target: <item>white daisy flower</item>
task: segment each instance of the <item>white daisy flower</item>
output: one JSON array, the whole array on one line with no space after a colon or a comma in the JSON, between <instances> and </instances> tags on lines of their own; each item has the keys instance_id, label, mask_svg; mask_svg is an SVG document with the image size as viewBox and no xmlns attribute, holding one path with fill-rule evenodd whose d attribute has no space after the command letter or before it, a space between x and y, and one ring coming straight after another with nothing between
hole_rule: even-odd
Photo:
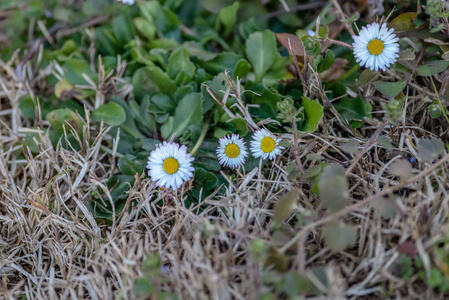
<instances>
[{"instance_id":1,"label":"white daisy flower","mask_svg":"<svg viewBox=\"0 0 449 300\"><path fill-rule=\"evenodd\" d=\"M262 159L267 159L274 160L275 156L281 154L281 150L285 148L278 145L281 139L277 138L271 133L267 129L262 129L255 132L253 136L253 140L251 142L251 147L250 149L254 157L257 158L262 157Z\"/></svg>"},{"instance_id":2,"label":"white daisy flower","mask_svg":"<svg viewBox=\"0 0 449 300\"><path fill-rule=\"evenodd\" d=\"M188 155L186 146L173 143L163 142L162 144L158 144L155 150L153 150L150 154L147 166L149 170L148 174L155 183L160 187L171 188L175 190L181 186L186 181L190 180L193 176L194 169L191 164L194 159L189 153Z\"/></svg>"},{"instance_id":3,"label":"white daisy flower","mask_svg":"<svg viewBox=\"0 0 449 300\"><path fill-rule=\"evenodd\" d=\"M353 52L359 65L378 71L381 68L384 72L386 67L388 67L395 62L398 56L399 48L398 39L394 33L394 28L388 29L384 22L381 27L378 23L373 23L361 28L358 36L353 36L354 41L353 46L354 47Z\"/></svg>"},{"instance_id":4,"label":"white daisy flower","mask_svg":"<svg viewBox=\"0 0 449 300\"><path fill-rule=\"evenodd\" d=\"M219 146L216 151L218 158L220 164L231 167L231 168L235 168L244 163L245 159L248 155L247 149L243 140L243 138L239 138L239 134L232 134L232 136L227 136L219 139Z\"/></svg>"},{"instance_id":5,"label":"white daisy flower","mask_svg":"<svg viewBox=\"0 0 449 300\"><path fill-rule=\"evenodd\" d=\"M135 2L135 0L116 0L123 3L124 4L133 5Z\"/></svg>"}]
</instances>

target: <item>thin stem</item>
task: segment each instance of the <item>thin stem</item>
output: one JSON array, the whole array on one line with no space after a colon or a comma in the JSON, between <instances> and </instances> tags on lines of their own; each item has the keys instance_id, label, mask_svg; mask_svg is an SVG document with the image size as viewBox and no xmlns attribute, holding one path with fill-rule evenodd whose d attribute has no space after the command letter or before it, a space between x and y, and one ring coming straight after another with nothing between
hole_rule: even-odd
<instances>
[{"instance_id":1,"label":"thin stem","mask_svg":"<svg viewBox=\"0 0 449 300\"><path fill-rule=\"evenodd\" d=\"M334 44L338 45L343 46L350 49L351 50L353 50L353 46L344 42L341 41L328 38L327 40L332 44Z\"/></svg>"},{"instance_id":2,"label":"thin stem","mask_svg":"<svg viewBox=\"0 0 449 300\"><path fill-rule=\"evenodd\" d=\"M441 99L440 99L438 90L436 88L435 84L433 80L433 79L432 75L430 78L438 101L438 103L445 118L448 123L449 123L449 118L446 113L445 109L442 104Z\"/></svg>"},{"instance_id":3,"label":"thin stem","mask_svg":"<svg viewBox=\"0 0 449 300\"><path fill-rule=\"evenodd\" d=\"M207 133L210 121L210 118L209 118L204 125L203 129L199 138L197 142L192 150L190 154L193 156L199 148L201 145Z\"/></svg>"}]
</instances>

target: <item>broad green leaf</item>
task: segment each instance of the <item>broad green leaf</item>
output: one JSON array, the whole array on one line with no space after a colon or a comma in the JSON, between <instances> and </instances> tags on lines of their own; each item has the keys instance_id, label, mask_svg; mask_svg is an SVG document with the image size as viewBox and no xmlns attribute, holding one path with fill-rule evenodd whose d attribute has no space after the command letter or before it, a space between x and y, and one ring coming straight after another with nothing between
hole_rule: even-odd
<instances>
[{"instance_id":1,"label":"broad green leaf","mask_svg":"<svg viewBox=\"0 0 449 300\"><path fill-rule=\"evenodd\" d=\"M290 191L284 195L275 203L274 208L274 221L278 223L280 223L286 220L290 217L296 205L296 203L299 197L299 193L298 189L295 188Z\"/></svg>"},{"instance_id":2,"label":"broad green leaf","mask_svg":"<svg viewBox=\"0 0 449 300\"><path fill-rule=\"evenodd\" d=\"M341 251L355 244L357 240L357 230L355 227L346 225L335 221L333 221L326 224L323 229L323 234L326 244L332 251L336 252Z\"/></svg>"},{"instance_id":3,"label":"broad green leaf","mask_svg":"<svg viewBox=\"0 0 449 300\"><path fill-rule=\"evenodd\" d=\"M367 116L366 106L364 100L361 98L354 98L346 97L333 104L338 113L347 121L362 120Z\"/></svg>"},{"instance_id":4,"label":"broad green leaf","mask_svg":"<svg viewBox=\"0 0 449 300\"><path fill-rule=\"evenodd\" d=\"M241 55L231 52L221 52L214 58L205 62L200 62L200 65L209 73L215 75L226 71L233 72L237 63L241 59Z\"/></svg>"},{"instance_id":5,"label":"broad green leaf","mask_svg":"<svg viewBox=\"0 0 449 300\"><path fill-rule=\"evenodd\" d=\"M133 290L136 295L142 297L147 297L147 298L151 296L155 289L151 283L150 282L148 278L146 278L142 277L137 279L134 285Z\"/></svg>"},{"instance_id":6,"label":"broad green leaf","mask_svg":"<svg viewBox=\"0 0 449 300\"><path fill-rule=\"evenodd\" d=\"M323 60L318 66L318 72L323 72L327 70L331 67L335 60L335 55L333 51L329 49L328 51L327 49L325 56Z\"/></svg>"},{"instance_id":7,"label":"broad green leaf","mask_svg":"<svg viewBox=\"0 0 449 300\"><path fill-rule=\"evenodd\" d=\"M333 164L329 164L324 168L318 183L319 193L319 197L324 208L326 208L332 212L337 211L345 207L347 196L348 198L348 184L347 182L344 168L342 166Z\"/></svg>"},{"instance_id":8,"label":"broad green leaf","mask_svg":"<svg viewBox=\"0 0 449 300\"><path fill-rule=\"evenodd\" d=\"M240 5L240 3L236 1L231 5L222 9L221 10L218 16L219 19L225 27L225 35L228 35L231 31L236 21L237 17L237 13L239 9Z\"/></svg>"},{"instance_id":9,"label":"broad green leaf","mask_svg":"<svg viewBox=\"0 0 449 300\"><path fill-rule=\"evenodd\" d=\"M31 152L34 153L40 153L40 150L35 141L41 142L41 140L39 134L36 132L25 132L24 142L24 146L29 147Z\"/></svg>"},{"instance_id":10,"label":"broad green leaf","mask_svg":"<svg viewBox=\"0 0 449 300\"><path fill-rule=\"evenodd\" d=\"M142 174L145 168L145 163L146 161L139 160L136 156L128 154L126 154L126 155L120 158L118 162L118 166L120 170L123 174L133 176L137 174L140 175Z\"/></svg>"},{"instance_id":11,"label":"broad green leaf","mask_svg":"<svg viewBox=\"0 0 449 300\"><path fill-rule=\"evenodd\" d=\"M377 90L383 94L383 95L389 99L391 99L395 97L402 92L405 87L406 87L407 83L405 80L401 80L397 82L387 82L377 81L373 82L373 84Z\"/></svg>"},{"instance_id":12,"label":"broad green leaf","mask_svg":"<svg viewBox=\"0 0 449 300\"><path fill-rule=\"evenodd\" d=\"M216 57L217 53L205 50L201 43L192 41L187 41L182 44L183 48L188 50L187 51L193 56L203 61L208 61Z\"/></svg>"},{"instance_id":13,"label":"broad green leaf","mask_svg":"<svg viewBox=\"0 0 449 300\"><path fill-rule=\"evenodd\" d=\"M273 64L275 60L277 51L276 44L276 39L273 32L266 30L262 32L256 32L250 35L246 42L246 54L252 66L256 76L256 82L260 82L262 80L264 73L268 71Z\"/></svg>"},{"instance_id":14,"label":"broad green leaf","mask_svg":"<svg viewBox=\"0 0 449 300\"><path fill-rule=\"evenodd\" d=\"M418 67L418 75L425 76L430 76L441 73L447 69L449 65L449 61L442 60L438 60L436 61L430 61Z\"/></svg>"},{"instance_id":15,"label":"broad green leaf","mask_svg":"<svg viewBox=\"0 0 449 300\"><path fill-rule=\"evenodd\" d=\"M190 60L190 55L187 49L179 48L173 51L168 61L168 65L167 70L170 77L174 79L176 75L184 71L188 77L188 82L192 79L196 68L194 64Z\"/></svg>"},{"instance_id":16,"label":"broad green leaf","mask_svg":"<svg viewBox=\"0 0 449 300\"><path fill-rule=\"evenodd\" d=\"M241 78L245 76L251 70L251 66L248 61L244 59L240 59L237 63L235 67L233 75L237 78L237 77Z\"/></svg>"},{"instance_id":17,"label":"broad green leaf","mask_svg":"<svg viewBox=\"0 0 449 300\"><path fill-rule=\"evenodd\" d=\"M63 100L67 100L71 96L71 92L74 88L74 87L68 80L64 79L62 79L56 84L54 88L54 92L56 97Z\"/></svg>"},{"instance_id":18,"label":"broad green leaf","mask_svg":"<svg viewBox=\"0 0 449 300\"><path fill-rule=\"evenodd\" d=\"M159 108L161 110L170 113L176 108L176 106L173 100L168 96L164 94L156 94L151 97L151 102Z\"/></svg>"},{"instance_id":19,"label":"broad green leaf","mask_svg":"<svg viewBox=\"0 0 449 300\"><path fill-rule=\"evenodd\" d=\"M314 132L317 130L319 122L320 122L324 115L324 113L323 106L316 100L311 100L307 97L303 97L302 100L302 105L303 105L306 118L306 122L301 131L305 131Z\"/></svg>"},{"instance_id":20,"label":"broad green leaf","mask_svg":"<svg viewBox=\"0 0 449 300\"><path fill-rule=\"evenodd\" d=\"M51 126L54 130L56 134L63 134L63 127L64 125L68 134L73 128L77 133L81 133L84 122L80 119L76 113L71 110L66 108L61 108L63 109L58 109L54 110L47 114L46 118L50 123Z\"/></svg>"},{"instance_id":21,"label":"broad green leaf","mask_svg":"<svg viewBox=\"0 0 449 300\"><path fill-rule=\"evenodd\" d=\"M141 34L146 37L150 41L154 39L156 34L157 30L156 26L153 23L142 17L135 17L133 21L136 28L139 32Z\"/></svg>"},{"instance_id":22,"label":"broad green leaf","mask_svg":"<svg viewBox=\"0 0 449 300\"><path fill-rule=\"evenodd\" d=\"M419 13L411 12L407 12L401 14L391 21L388 25L389 28L394 28L396 32L397 31L404 31L413 30L415 27L414 23L413 25L413 20L417 18L418 14Z\"/></svg>"},{"instance_id":23,"label":"broad green leaf","mask_svg":"<svg viewBox=\"0 0 449 300\"><path fill-rule=\"evenodd\" d=\"M288 259L285 254L281 253L278 249L274 247L270 247L268 251L268 254L266 259L263 265L267 268L271 267L275 269L275 270L279 272L283 272L287 271L288 267Z\"/></svg>"},{"instance_id":24,"label":"broad green leaf","mask_svg":"<svg viewBox=\"0 0 449 300\"><path fill-rule=\"evenodd\" d=\"M360 87L364 87L371 83L378 74L378 72L373 71L369 69L365 69L361 74L360 76L359 83Z\"/></svg>"},{"instance_id":25,"label":"broad green leaf","mask_svg":"<svg viewBox=\"0 0 449 300\"><path fill-rule=\"evenodd\" d=\"M120 54L120 48L121 48L118 44L117 38L114 35L111 29L106 29L103 27L101 27L95 30L95 45L98 52L105 56L110 55L108 56L113 56L115 57L119 52Z\"/></svg>"},{"instance_id":26,"label":"broad green leaf","mask_svg":"<svg viewBox=\"0 0 449 300\"><path fill-rule=\"evenodd\" d=\"M130 42L135 36L135 32L133 23L131 19L123 14L121 14L115 18L112 23L113 30L114 34L118 41L121 45L124 45Z\"/></svg>"},{"instance_id":27,"label":"broad green leaf","mask_svg":"<svg viewBox=\"0 0 449 300\"><path fill-rule=\"evenodd\" d=\"M113 102L118 104L124 109L126 114L126 118L125 122L120 125L120 129L125 132L133 139L139 139L144 137L137 127L131 111L131 110L128 105L124 100L119 97L115 95L114 95L110 97L110 102ZM121 140L122 141L119 145L124 142Z\"/></svg>"},{"instance_id":28,"label":"broad green leaf","mask_svg":"<svg viewBox=\"0 0 449 300\"><path fill-rule=\"evenodd\" d=\"M72 84L77 85L75 84L84 85L88 84L86 80L83 78L83 74L85 74L91 79L95 82L97 77L97 75L92 72L89 65L86 60L82 59L68 58L62 67L65 76L68 81Z\"/></svg>"},{"instance_id":29,"label":"broad green leaf","mask_svg":"<svg viewBox=\"0 0 449 300\"><path fill-rule=\"evenodd\" d=\"M281 53L276 52L275 56L275 60L273 64L270 68L267 73L265 73L262 79L262 82L267 86L273 86L277 84L280 80L285 80L294 78L292 74L287 70L286 66L291 63L290 57L284 57L279 54Z\"/></svg>"},{"instance_id":30,"label":"broad green leaf","mask_svg":"<svg viewBox=\"0 0 449 300\"><path fill-rule=\"evenodd\" d=\"M35 110L36 106L35 101L30 97L32 96L25 96L19 100L19 107L23 115L31 120L34 120L35 118L36 111Z\"/></svg>"},{"instance_id":31,"label":"broad green leaf","mask_svg":"<svg viewBox=\"0 0 449 300\"><path fill-rule=\"evenodd\" d=\"M103 121L107 124L112 126L116 126L120 125L126 121L126 113L124 109L118 104L113 102L109 102L109 103L101 105L101 106L92 112L92 120L95 122L99 122Z\"/></svg>"},{"instance_id":32,"label":"broad green leaf","mask_svg":"<svg viewBox=\"0 0 449 300\"><path fill-rule=\"evenodd\" d=\"M162 137L164 140L167 139L172 132L174 120L174 117L170 116L161 127L161 133Z\"/></svg>"},{"instance_id":33,"label":"broad green leaf","mask_svg":"<svg viewBox=\"0 0 449 300\"><path fill-rule=\"evenodd\" d=\"M393 217L396 214L397 210L397 205L394 200L392 200L384 198L377 198L372 201L371 200L371 205L380 215L382 217L386 219Z\"/></svg>"},{"instance_id":34,"label":"broad green leaf","mask_svg":"<svg viewBox=\"0 0 449 300\"><path fill-rule=\"evenodd\" d=\"M435 138L429 138L431 139L424 138L426 139L421 139L418 143L417 147L418 153L417 153L419 158L424 161L429 163L445 152L445 148L443 143L439 139Z\"/></svg>"},{"instance_id":35,"label":"broad green leaf","mask_svg":"<svg viewBox=\"0 0 449 300\"><path fill-rule=\"evenodd\" d=\"M175 111L173 125L172 133L174 138L175 138L183 134L192 125L201 122L202 118L202 101L200 93L192 93L185 96L179 103Z\"/></svg>"},{"instance_id":36,"label":"broad green leaf","mask_svg":"<svg viewBox=\"0 0 449 300\"><path fill-rule=\"evenodd\" d=\"M245 120L241 119L235 119L230 122L230 123L234 125L237 130L237 131L241 138L242 137L246 136L247 132L248 132L247 127L247 123Z\"/></svg>"},{"instance_id":37,"label":"broad green leaf","mask_svg":"<svg viewBox=\"0 0 449 300\"><path fill-rule=\"evenodd\" d=\"M154 66L152 67L143 67L137 70L134 74L132 80L135 95L137 99L141 99L144 96L148 94L150 96L154 94L159 93L167 94L173 96L176 90L176 85L168 75L158 67Z\"/></svg>"}]
</instances>

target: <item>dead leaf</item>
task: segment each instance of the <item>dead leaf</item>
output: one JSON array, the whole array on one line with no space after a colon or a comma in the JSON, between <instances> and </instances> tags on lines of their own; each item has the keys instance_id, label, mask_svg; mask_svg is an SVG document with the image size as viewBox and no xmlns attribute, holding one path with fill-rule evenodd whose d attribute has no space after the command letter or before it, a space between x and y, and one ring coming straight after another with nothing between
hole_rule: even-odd
<instances>
[{"instance_id":1,"label":"dead leaf","mask_svg":"<svg viewBox=\"0 0 449 300\"><path fill-rule=\"evenodd\" d=\"M296 56L304 56L305 51L304 48L303 44L301 40L298 36L292 34L286 33L276 33L276 37L279 41L289 52L292 56L291 50Z\"/></svg>"}]
</instances>

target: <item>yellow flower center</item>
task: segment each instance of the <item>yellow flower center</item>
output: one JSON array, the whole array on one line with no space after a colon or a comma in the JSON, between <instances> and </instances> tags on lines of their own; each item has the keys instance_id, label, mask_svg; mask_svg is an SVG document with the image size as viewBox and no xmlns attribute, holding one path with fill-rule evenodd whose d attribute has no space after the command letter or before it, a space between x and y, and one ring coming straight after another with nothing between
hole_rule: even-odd
<instances>
[{"instance_id":1,"label":"yellow flower center","mask_svg":"<svg viewBox=\"0 0 449 300\"><path fill-rule=\"evenodd\" d=\"M382 41L378 39L374 39L369 42L368 47L369 52L374 55L378 55L381 54L384 48L384 45Z\"/></svg>"},{"instance_id":2,"label":"yellow flower center","mask_svg":"<svg viewBox=\"0 0 449 300\"><path fill-rule=\"evenodd\" d=\"M274 150L275 148L275 144L276 144L273 138L268 136L266 137L264 137L261 142L261 150L266 153L268 153Z\"/></svg>"},{"instance_id":3,"label":"yellow flower center","mask_svg":"<svg viewBox=\"0 0 449 300\"><path fill-rule=\"evenodd\" d=\"M163 163L163 169L164 169L166 173L171 174L175 173L178 169L179 168L179 164L177 160L174 158L170 157L166 159L165 160Z\"/></svg>"},{"instance_id":4,"label":"yellow flower center","mask_svg":"<svg viewBox=\"0 0 449 300\"><path fill-rule=\"evenodd\" d=\"M231 143L226 146L225 151L226 156L230 158L234 158L238 157L240 153L240 149L239 148L236 144L232 143Z\"/></svg>"}]
</instances>

